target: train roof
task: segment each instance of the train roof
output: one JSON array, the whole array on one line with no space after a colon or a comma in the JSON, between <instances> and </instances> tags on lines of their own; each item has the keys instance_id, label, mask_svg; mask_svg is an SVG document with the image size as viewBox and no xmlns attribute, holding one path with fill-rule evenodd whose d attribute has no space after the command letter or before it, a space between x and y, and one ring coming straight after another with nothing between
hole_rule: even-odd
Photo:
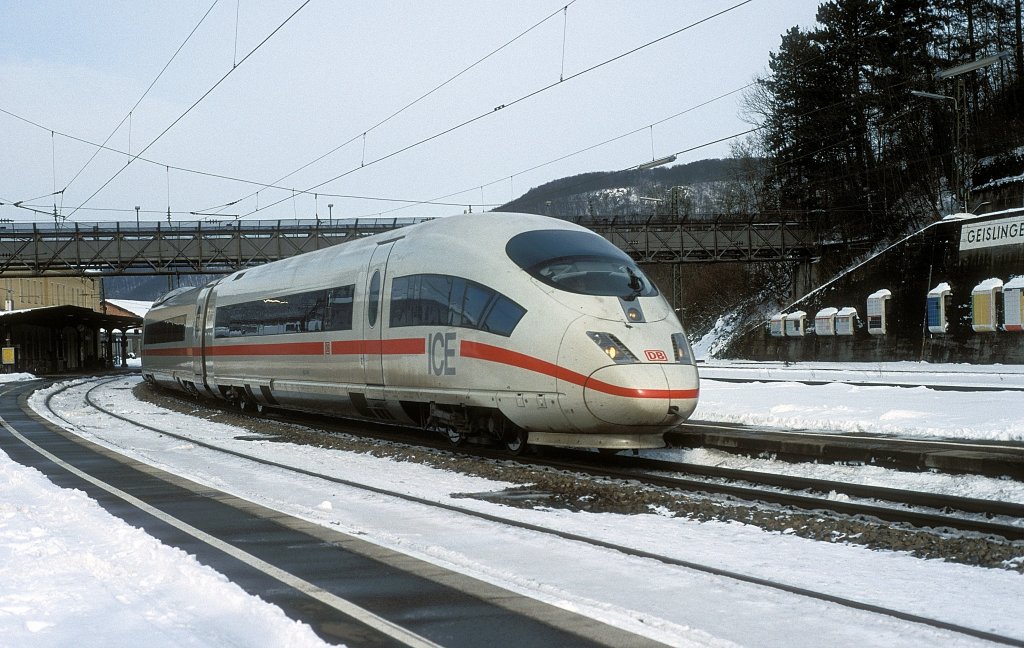
<instances>
[{"instance_id":1,"label":"train roof","mask_svg":"<svg viewBox=\"0 0 1024 648\"><path fill-rule=\"evenodd\" d=\"M168 306L180 302L188 302L195 301L190 298L185 298L186 295L190 295L200 288L186 286L172 290L159 298L152 303L152 308L160 306Z\"/></svg>"},{"instance_id":2,"label":"train roof","mask_svg":"<svg viewBox=\"0 0 1024 648\"><path fill-rule=\"evenodd\" d=\"M324 263L325 267L336 264L342 257L367 255L369 250L384 242L409 238L430 246L432 239L438 243L438 259L445 259L453 241L476 250L482 256L492 260L499 254L504 258L505 244L508 239L521 232L550 229L589 231L585 227L566 221L542 215L512 212L484 212L473 214L462 214L425 221L258 266L238 270L218 281L226 292L247 291L242 286L251 285L252 280L261 281L268 276L278 276L310 263ZM171 306L193 301L195 288L178 288L155 301L153 307Z\"/></svg>"}]
</instances>

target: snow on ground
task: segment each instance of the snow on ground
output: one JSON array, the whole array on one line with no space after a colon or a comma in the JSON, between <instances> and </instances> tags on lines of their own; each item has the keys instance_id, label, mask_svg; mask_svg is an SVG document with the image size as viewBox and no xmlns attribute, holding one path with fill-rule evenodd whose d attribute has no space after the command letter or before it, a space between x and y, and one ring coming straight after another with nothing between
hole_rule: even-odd
<instances>
[{"instance_id":1,"label":"snow on ground","mask_svg":"<svg viewBox=\"0 0 1024 648\"><path fill-rule=\"evenodd\" d=\"M992 388L1024 389L1024 366L939 364L905 362L848 364L817 362L800 363L746 362L715 359L700 366L701 394L693 419L829 433L882 435L901 438L944 439L1024 443L1024 391L959 392L917 387L874 386L870 383L950 385ZM1024 483L1009 479L995 479L975 476L901 472L872 466L842 466L778 461L771 458L749 458L711 449L669 449L653 453L659 457L703 464L961 496L1024 503ZM764 382L726 382L714 379L752 379ZM844 381L824 384L804 384L800 382Z\"/></svg>"},{"instance_id":2,"label":"snow on ground","mask_svg":"<svg viewBox=\"0 0 1024 648\"><path fill-rule=\"evenodd\" d=\"M252 596L185 552L168 546L112 516L82 492L58 489L36 470L19 466L0 452L0 646L167 646L312 646L321 643L309 627L287 618L279 608Z\"/></svg>"},{"instance_id":3,"label":"snow on ground","mask_svg":"<svg viewBox=\"0 0 1024 648\"><path fill-rule=\"evenodd\" d=\"M177 648L183 646L313 646L324 645L308 626L291 620L277 607L254 597L181 550L166 545L106 512L82 491L57 488L35 469L24 467L0 451L0 646L83 647L137 646ZM0 382L32 380L31 374L3 374Z\"/></svg>"},{"instance_id":4,"label":"snow on ground","mask_svg":"<svg viewBox=\"0 0 1024 648\"><path fill-rule=\"evenodd\" d=\"M912 437L1024 442L1024 390L1024 379L1024 367L1012 365L942 365L904 362L855 365L835 363L748 363L716 361L700 367L702 389L695 419L834 432L875 434ZM917 387L877 386L877 383L941 385L954 385L989 388L996 391L959 392ZM715 382L715 379L755 379L764 383ZM843 381L810 385L795 381Z\"/></svg>"},{"instance_id":5,"label":"snow on ground","mask_svg":"<svg viewBox=\"0 0 1024 648\"><path fill-rule=\"evenodd\" d=\"M55 397L75 416L78 433L131 456L270 507L585 614L674 645L899 646L982 645L973 640L748 585L525 532L275 470L251 470L251 464L164 436L140 434L136 429L93 414L84 418L72 394ZM278 612L256 599L249 601L182 552L161 546L101 511L81 493L68 494L0 453L0 641L18 645L83 645L83 636L95 638L93 645L135 644L194 645L316 645L317 641ZM501 490L510 485L359 454L235 438L246 435L238 429L167 412L133 399L130 389L138 377L130 377L99 394L103 403L160 426L172 422L181 433L355 481L528 521L738 572L771 579L1024 639L1024 578L1016 572L968 567L853 546L816 542L735 523L699 523L656 515L636 516L514 509L450 494ZM839 385L812 386L787 383L739 384L704 380L697 418L747 417L744 422L787 422L789 416L811 426L901 435L965 436L975 429L982 438L1021 438L1024 394L1000 392L934 392L941 400L931 401L917 389ZM1024 501L1021 485L1009 480L919 475L937 488ZM840 480L865 468L818 466ZM894 472L870 467L874 480L895 479ZM975 423L965 423L964 412L971 412ZM182 601L200 601L183 609Z\"/></svg>"}]
</instances>

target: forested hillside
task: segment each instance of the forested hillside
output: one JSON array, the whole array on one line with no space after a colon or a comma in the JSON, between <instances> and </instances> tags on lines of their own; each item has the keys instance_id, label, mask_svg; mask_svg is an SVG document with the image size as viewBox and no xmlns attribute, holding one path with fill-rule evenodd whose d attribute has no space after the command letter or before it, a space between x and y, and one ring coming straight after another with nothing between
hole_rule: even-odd
<instances>
[{"instance_id":1,"label":"forested hillside","mask_svg":"<svg viewBox=\"0 0 1024 648\"><path fill-rule=\"evenodd\" d=\"M747 149L767 162L757 193L763 209L791 209L813 214L823 235L887 239L945 213L972 209L969 192L980 159L1004 154L1023 144L1022 101L1021 0L837 0L820 5L817 26L808 30L794 28L783 35L779 49L770 56L769 74L748 92L746 104L750 121L761 127ZM957 67L973 62L989 64L957 74Z\"/></svg>"},{"instance_id":2,"label":"forested hillside","mask_svg":"<svg viewBox=\"0 0 1024 648\"><path fill-rule=\"evenodd\" d=\"M672 213L679 216L729 212L737 208L745 209L747 200L734 197L736 170L741 161L733 160L708 159L687 164L643 170L634 169L618 171L594 172L558 179L531 189L522 196L500 207L496 211L537 213L569 218L592 216L600 218L633 213ZM672 200L671 191L673 187L680 187L675 196L674 205L667 204Z\"/></svg>"}]
</instances>

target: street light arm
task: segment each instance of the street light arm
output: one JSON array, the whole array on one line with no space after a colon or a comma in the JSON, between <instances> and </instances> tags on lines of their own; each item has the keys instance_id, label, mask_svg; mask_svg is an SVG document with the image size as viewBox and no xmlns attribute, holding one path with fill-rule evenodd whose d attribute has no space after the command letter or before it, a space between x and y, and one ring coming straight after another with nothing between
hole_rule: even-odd
<instances>
[{"instance_id":1,"label":"street light arm","mask_svg":"<svg viewBox=\"0 0 1024 648\"><path fill-rule=\"evenodd\" d=\"M909 94L919 97L940 100L949 100L954 102L954 108L957 109L957 101L955 97L917 90L911 90Z\"/></svg>"},{"instance_id":2,"label":"street light arm","mask_svg":"<svg viewBox=\"0 0 1024 648\"><path fill-rule=\"evenodd\" d=\"M938 80L941 80L950 78L991 65L1014 54L1012 50L1006 50L992 55L951 68L937 72L934 77Z\"/></svg>"}]
</instances>

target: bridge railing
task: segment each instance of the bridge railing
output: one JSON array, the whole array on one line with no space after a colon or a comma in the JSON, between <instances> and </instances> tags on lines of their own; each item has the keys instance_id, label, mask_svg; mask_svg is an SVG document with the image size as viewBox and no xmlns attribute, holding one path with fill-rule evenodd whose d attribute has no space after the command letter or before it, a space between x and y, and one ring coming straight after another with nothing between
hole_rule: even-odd
<instances>
[{"instance_id":1,"label":"bridge railing","mask_svg":"<svg viewBox=\"0 0 1024 648\"><path fill-rule=\"evenodd\" d=\"M0 223L0 276L76 275L103 274L121 275L146 274L223 273L295 255L428 220L424 218L375 218L367 219L327 219L263 220L110 222L98 223ZM766 222L682 221L639 216L626 216L582 222L641 262L651 263L787 261L805 260L817 254L812 232L800 222Z\"/></svg>"}]
</instances>

